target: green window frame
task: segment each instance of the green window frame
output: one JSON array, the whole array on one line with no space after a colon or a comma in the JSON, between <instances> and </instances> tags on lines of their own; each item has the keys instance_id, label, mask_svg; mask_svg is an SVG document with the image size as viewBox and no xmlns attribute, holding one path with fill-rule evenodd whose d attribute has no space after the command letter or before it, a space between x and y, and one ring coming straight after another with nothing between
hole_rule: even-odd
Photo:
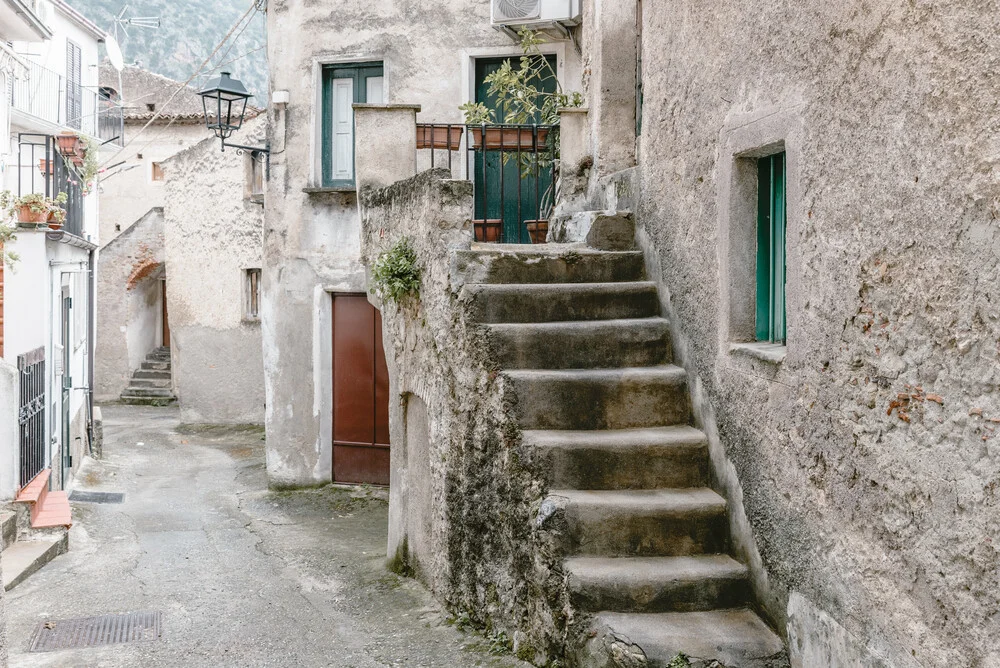
<instances>
[{"instance_id":1,"label":"green window frame","mask_svg":"<svg viewBox=\"0 0 1000 668\"><path fill-rule=\"evenodd\" d=\"M758 159L758 190L756 284L756 340L783 344L786 340L786 154L783 152Z\"/></svg>"},{"instance_id":2,"label":"green window frame","mask_svg":"<svg viewBox=\"0 0 1000 668\"><path fill-rule=\"evenodd\" d=\"M325 65L322 72L322 187L354 187L354 154L355 150L352 103L369 103L369 91L377 90L382 99L370 100L374 103L384 103L384 67L381 61L345 64Z\"/></svg>"}]
</instances>

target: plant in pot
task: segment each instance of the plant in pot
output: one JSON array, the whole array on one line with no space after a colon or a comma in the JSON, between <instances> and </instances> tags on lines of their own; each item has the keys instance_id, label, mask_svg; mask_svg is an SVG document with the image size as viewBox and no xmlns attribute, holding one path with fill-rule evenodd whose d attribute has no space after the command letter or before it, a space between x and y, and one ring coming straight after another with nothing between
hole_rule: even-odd
<instances>
[{"instance_id":1,"label":"plant in pot","mask_svg":"<svg viewBox=\"0 0 1000 668\"><path fill-rule=\"evenodd\" d=\"M51 204L48 214L47 220L49 228L54 230L58 230L62 228L66 220L67 215L67 211L60 206L67 202L68 198L66 192L60 192L55 198L50 200Z\"/></svg>"},{"instance_id":2,"label":"plant in pot","mask_svg":"<svg viewBox=\"0 0 1000 668\"><path fill-rule=\"evenodd\" d=\"M79 151L72 156L62 156L70 174L69 182L74 185L79 185L84 196L89 195L92 191L98 175L104 171L99 165L99 150L94 141L89 138L80 139Z\"/></svg>"},{"instance_id":3,"label":"plant in pot","mask_svg":"<svg viewBox=\"0 0 1000 668\"><path fill-rule=\"evenodd\" d=\"M28 225L48 222L47 220L52 200L39 193L30 193L21 197L15 197L11 199L10 209L16 216L18 223Z\"/></svg>"},{"instance_id":4,"label":"plant in pot","mask_svg":"<svg viewBox=\"0 0 1000 668\"><path fill-rule=\"evenodd\" d=\"M492 109L481 102L470 102L460 106L470 130L472 147L500 151L503 165L513 159L518 159L522 179L553 167L559 159L559 112L562 108L582 106L584 99L580 92L564 92L553 66L540 50L543 40L539 33L523 28L519 33L522 55L517 64L506 61L484 79L495 105ZM538 219L525 221L532 243L544 243L548 226L548 218L553 207L554 177L538 203ZM549 92L542 89L545 83L552 81L555 91ZM530 127L506 127L513 125Z\"/></svg>"},{"instance_id":5,"label":"plant in pot","mask_svg":"<svg viewBox=\"0 0 1000 668\"><path fill-rule=\"evenodd\" d=\"M80 139L75 133L66 131L61 133L55 137L57 147L61 155L65 157L71 157L76 155L78 146Z\"/></svg>"}]
</instances>

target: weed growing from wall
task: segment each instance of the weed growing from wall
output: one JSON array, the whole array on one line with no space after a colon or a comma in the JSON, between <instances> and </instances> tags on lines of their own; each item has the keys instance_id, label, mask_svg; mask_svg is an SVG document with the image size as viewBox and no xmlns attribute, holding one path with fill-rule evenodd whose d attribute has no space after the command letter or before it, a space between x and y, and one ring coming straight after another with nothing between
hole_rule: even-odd
<instances>
[{"instance_id":1,"label":"weed growing from wall","mask_svg":"<svg viewBox=\"0 0 1000 668\"><path fill-rule=\"evenodd\" d=\"M379 256L374 265L372 279L375 294L385 301L399 304L409 296L418 297L420 285L420 270L417 264L417 257L408 239L404 237L397 241L390 249Z\"/></svg>"}]
</instances>

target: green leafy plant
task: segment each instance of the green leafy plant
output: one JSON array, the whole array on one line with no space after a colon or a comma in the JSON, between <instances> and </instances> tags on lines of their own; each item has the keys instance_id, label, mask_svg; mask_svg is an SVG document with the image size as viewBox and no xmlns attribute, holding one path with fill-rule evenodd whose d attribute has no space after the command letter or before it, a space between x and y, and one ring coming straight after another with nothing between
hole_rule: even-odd
<instances>
[{"instance_id":1,"label":"green leafy plant","mask_svg":"<svg viewBox=\"0 0 1000 668\"><path fill-rule=\"evenodd\" d=\"M91 193L95 185L97 176L105 171L100 167L99 144L89 137L79 137L82 155L82 160L79 164L66 155L62 156L70 175L67 180L74 185L80 186L83 195L87 196Z\"/></svg>"},{"instance_id":2,"label":"green leafy plant","mask_svg":"<svg viewBox=\"0 0 1000 668\"><path fill-rule=\"evenodd\" d=\"M418 296L420 285L421 273L417 263L417 257L408 239L404 237L399 240L387 251L382 253L375 262L373 269L372 277L375 294L385 301L399 304L409 296Z\"/></svg>"},{"instance_id":3,"label":"green leafy plant","mask_svg":"<svg viewBox=\"0 0 1000 668\"><path fill-rule=\"evenodd\" d=\"M19 259L16 253L6 248L7 242L15 240L16 224L12 222L11 217L12 205L13 198L10 191L0 191L0 262L12 268Z\"/></svg>"},{"instance_id":4,"label":"green leafy plant","mask_svg":"<svg viewBox=\"0 0 1000 668\"><path fill-rule=\"evenodd\" d=\"M687 656L683 653L679 653L668 663L666 668L689 668L691 664L690 663Z\"/></svg>"}]
</instances>

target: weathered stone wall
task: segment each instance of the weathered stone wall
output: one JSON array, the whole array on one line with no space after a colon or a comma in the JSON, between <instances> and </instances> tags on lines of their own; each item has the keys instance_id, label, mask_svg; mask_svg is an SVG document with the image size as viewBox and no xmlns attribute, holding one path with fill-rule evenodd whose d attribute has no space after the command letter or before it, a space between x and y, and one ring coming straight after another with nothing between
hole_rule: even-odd
<instances>
[{"instance_id":1,"label":"weathered stone wall","mask_svg":"<svg viewBox=\"0 0 1000 668\"><path fill-rule=\"evenodd\" d=\"M263 423L264 399L260 320L246 317L246 269L262 267L263 205L249 199L250 155L239 155L232 149L221 151L218 139L210 138L166 161L165 254L171 344L172 372L184 423L257 424ZM239 145L264 145L266 120L262 117L249 122L229 140Z\"/></svg>"},{"instance_id":2,"label":"weathered stone wall","mask_svg":"<svg viewBox=\"0 0 1000 668\"><path fill-rule=\"evenodd\" d=\"M473 97L472 64L475 57L520 55L519 45L490 26L490 0L445 0L372 3L366 0L309 3L292 0L276 0L268 3L268 57L272 90L288 91L290 102L269 109L274 151L266 214L264 288L265 294L264 335L267 396L268 472L275 485L305 485L327 483L332 477L330 428L331 395L326 384L331 369L322 344L331 327L326 315L330 292L365 292L367 283L360 257L357 199L354 191L322 191L320 187L320 78L323 63L383 61L385 69L385 102L421 105L420 122L462 122L459 106ZM579 89L582 61L570 42L564 42L549 48L560 55L560 74L569 89ZM427 166L429 152L421 150L418 165ZM387 132L378 141L392 142L398 139ZM455 172L461 172L462 159L455 159ZM368 150L359 142L358 153Z\"/></svg>"},{"instance_id":3,"label":"weathered stone wall","mask_svg":"<svg viewBox=\"0 0 1000 668\"><path fill-rule=\"evenodd\" d=\"M758 592L780 627L787 621L793 659L801 666L1000 666L1000 585L996 539L1000 525L996 423L1000 420L997 295L999 190L993 141L996 53L999 18L992 3L812 3L793 12L786 6L747 0L722 6L684 1L644 4L644 120L634 192L613 192L634 202L654 275L668 291L676 351L689 371L701 421L721 449L712 451L721 484L745 521L737 537L749 553ZM744 341L754 249L746 234L755 224L753 158L782 149L788 153L788 346L776 356L732 344Z\"/></svg>"},{"instance_id":4,"label":"weathered stone wall","mask_svg":"<svg viewBox=\"0 0 1000 668\"><path fill-rule=\"evenodd\" d=\"M161 343L161 290L160 281L163 276L164 249L163 244L163 209L153 207L132 226L101 249L98 258L96 289L97 293L95 375L94 395L97 401L115 401L127 386L131 375L150 351Z\"/></svg>"},{"instance_id":5,"label":"weathered stone wall","mask_svg":"<svg viewBox=\"0 0 1000 668\"><path fill-rule=\"evenodd\" d=\"M470 247L472 238L468 217L473 198L470 182L447 180L448 171L436 169L382 189L366 188L360 193L363 231L362 259L370 266L381 252L406 237L416 252L422 276L419 298L410 298L401 305L380 303L374 295L370 297L383 313L383 332L390 377L391 468L389 552L396 567L408 567L456 612L466 612L474 621L511 637L519 657L542 661L560 649L565 628L565 595L554 549L534 523L544 490L531 451L521 446L513 393L486 357L482 330L467 322L458 271L453 273L451 250Z\"/></svg>"}]
</instances>

